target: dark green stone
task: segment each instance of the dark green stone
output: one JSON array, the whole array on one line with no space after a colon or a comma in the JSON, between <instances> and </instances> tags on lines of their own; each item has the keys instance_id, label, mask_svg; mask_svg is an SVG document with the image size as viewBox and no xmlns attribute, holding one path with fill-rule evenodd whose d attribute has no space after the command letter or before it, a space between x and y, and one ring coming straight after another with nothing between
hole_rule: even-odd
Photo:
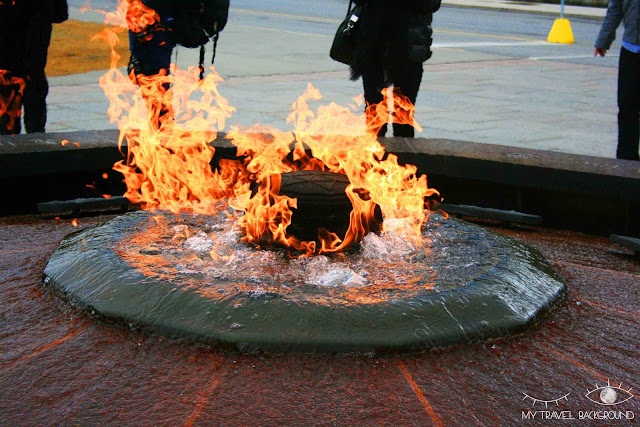
<instances>
[{"instance_id":1,"label":"dark green stone","mask_svg":"<svg viewBox=\"0 0 640 427\"><path fill-rule=\"evenodd\" d=\"M403 351L452 345L504 336L522 331L541 317L564 292L565 286L559 276L536 250L510 238L494 234L479 227L455 220L444 221L425 232L432 241L428 257L412 261L416 269L435 272L423 289L419 283L408 292L402 286L383 288L374 301L350 300L343 287L328 287L278 282L277 276L256 275L255 271L239 271L236 279L213 279L207 271L172 274L162 271L143 272L120 254L121 242L133 233L145 233L151 223L147 212L134 212L114 219L102 225L67 236L51 257L45 270L45 283L59 291L71 302L101 318L146 328L161 334L207 343L224 343L243 350L337 352ZM155 245L143 256L159 257ZM478 260L476 255L466 257L466 252L488 255ZM280 256L278 263L297 262ZM393 272L389 269L389 280L393 281ZM366 288L358 288L356 292L366 292ZM351 252L345 259L356 256Z\"/></svg>"}]
</instances>

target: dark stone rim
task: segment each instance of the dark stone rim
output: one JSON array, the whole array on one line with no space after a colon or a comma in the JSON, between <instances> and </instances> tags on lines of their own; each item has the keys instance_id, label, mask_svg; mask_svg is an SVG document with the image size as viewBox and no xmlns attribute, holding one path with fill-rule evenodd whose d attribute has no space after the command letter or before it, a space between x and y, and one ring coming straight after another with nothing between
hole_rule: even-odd
<instances>
[{"instance_id":1,"label":"dark stone rim","mask_svg":"<svg viewBox=\"0 0 640 427\"><path fill-rule=\"evenodd\" d=\"M501 243L498 249L501 259L494 267L465 286L452 290L378 304L363 304L341 307L303 305L280 298L260 299L243 293L223 303L208 299L189 289L176 290L171 282L150 279L133 270L108 246L136 227L140 228L148 214L138 212L119 217L99 226L66 236L51 257L45 269L45 283L60 293L73 304L105 320L144 328L160 334L209 344L220 343L243 350L322 352L367 352L408 351L466 343L518 333L537 321L564 293L566 288L561 278L549 265L538 251L510 238L498 236ZM82 241L97 238L97 245L108 249L84 251ZM250 315L257 314L268 322L251 324ZM228 326L238 318L245 327L235 329ZM301 321L294 324L287 321L291 317ZM96 238L96 230L108 232ZM514 271L520 272L522 277L515 277Z\"/></svg>"}]
</instances>

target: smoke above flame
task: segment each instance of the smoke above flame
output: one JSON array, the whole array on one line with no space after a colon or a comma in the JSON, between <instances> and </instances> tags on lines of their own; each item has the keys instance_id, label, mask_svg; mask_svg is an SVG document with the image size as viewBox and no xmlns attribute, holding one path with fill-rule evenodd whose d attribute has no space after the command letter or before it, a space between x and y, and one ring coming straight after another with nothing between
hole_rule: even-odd
<instances>
[{"instance_id":1,"label":"smoke above flame","mask_svg":"<svg viewBox=\"0 0 640 427\"><path fill-rule=\"evenodd\" d=\"M292 105L287 121L293 129L285 132L269 126L255 126L245 130L233 126L225 135L237 149L237 160L220 160L215 169L210 165L216 149L211 145L235 110L220 93L218 87L223 81L212 66L202 81L197 65L184 71L172 65L169 75L127 76L118 68L120 59L112 48L112 67L99 81L110 103L108 115L120 130L119 145L122 151L126 142L126 158L115 165L114 169L123 174L127 189L125 195L131 202L150 210L168 210L176 213L186 211L202 214L215 214L223 206L239 211L238 222L244 233L246 242L258 244L278 244L306 254L337 252L358 241L366 234L377 204L383 215L383 232L393 229L419 242L423 223L429 218L424 199L439 193L428 187L426 175L418 176L416 166L399 164L397 156L386 152L377 139L377 130L387 122L391 109L394 122L412 124L420 130L413 118L414 106L404 97L396 95L368 108L366 130L363 115L357 113L363 103L361 97L348 107L330 103L312 110L308 104L322 99L320 92L310 84ZM353 205L349 228L345 236L321 231L317 241L300 241L286 232L297 200L279 194L281 174L298 170L322 170L346 175L350 182L346 192ZM107 14L107 23L114 24L95 36L114 46L118 39L112 33L128 28L143 29L159 18L143 8L128 9L121 5L115 13Z\"/></svg>"}]
</instances>

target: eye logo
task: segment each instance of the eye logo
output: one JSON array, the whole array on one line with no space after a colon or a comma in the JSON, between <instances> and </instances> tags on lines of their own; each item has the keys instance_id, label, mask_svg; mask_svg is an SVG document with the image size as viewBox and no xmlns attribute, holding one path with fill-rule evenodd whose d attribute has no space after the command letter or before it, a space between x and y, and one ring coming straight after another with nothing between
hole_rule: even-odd
<instances>
[{"instance_id":1,"label":"eye logo","mask_svg":"<svg viewBox=\"0 0 640 427\"><path fill-rule=\"evenodd\" d=\"M561 400L566 400L568 403L568 398L567 398L570 393L568 393L563 396L556 399L548 400L544 400L535 398L525 393L523 393L525 397L522 400L530 399L532 402L532 406L535 406L537 403L544 404L545 408L547 408L550 403L558 405Z\"/></svg>"},{"instance_id":2,"label":"eye logo","mask_svg":"<svg viewBox=\"0 0 640 427\"><path fill-rule=\"evenodd\" d=\"M620 404L629 400L635 396L631 393L632 387L626 390L622 388L622 382L617 386L612 386L608 379L606 386L597 387L593 390L589 390L585 396L586 397L593 402L600 405L612 406Z\"/></svg>"}]
</instances>

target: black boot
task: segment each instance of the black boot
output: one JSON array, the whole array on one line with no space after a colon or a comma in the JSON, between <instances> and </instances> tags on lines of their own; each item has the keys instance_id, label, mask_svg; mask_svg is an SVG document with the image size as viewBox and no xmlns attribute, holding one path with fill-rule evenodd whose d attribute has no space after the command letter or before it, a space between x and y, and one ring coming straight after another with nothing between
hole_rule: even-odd
<instances>
[{"instance_id":1,"label":"black boot","mask_svg":"<svg viewBox=\"0 0 640 427\"><path fill-rule=\"evenodd\" d=\"M408 124L403 124L393 123L393 132L395 137L406 137L413 138L415 133L415 131L414 127Z\"/></svg>"}]
</instances>

